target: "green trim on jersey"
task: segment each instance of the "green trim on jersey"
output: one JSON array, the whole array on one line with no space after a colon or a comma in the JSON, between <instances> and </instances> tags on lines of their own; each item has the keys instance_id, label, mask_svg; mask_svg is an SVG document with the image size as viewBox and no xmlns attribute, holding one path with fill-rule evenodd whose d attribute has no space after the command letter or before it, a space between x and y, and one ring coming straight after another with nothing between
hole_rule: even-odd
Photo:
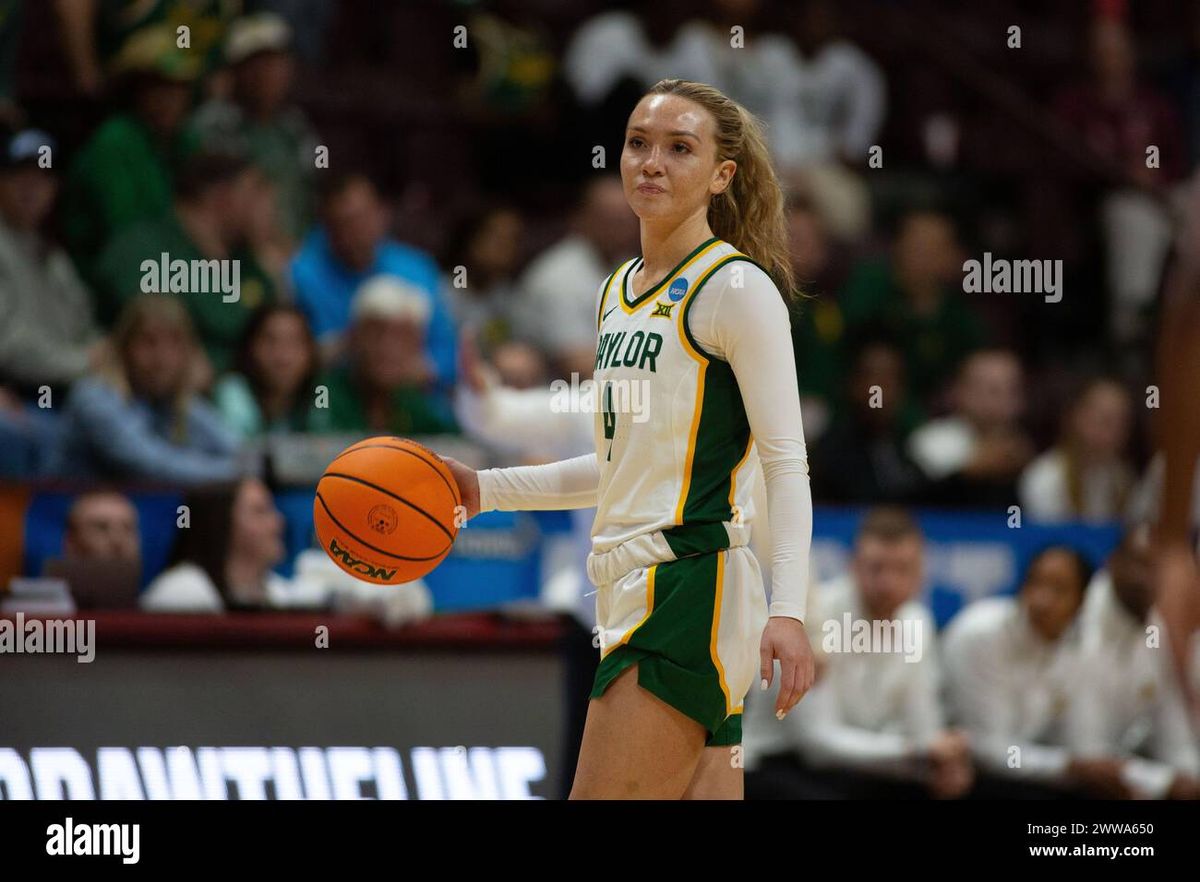
<instances>
[{"instance_id":1,"label":"green trim on jersey","mask_svg":"<svg viewBox=\"0 0 1200 882\"><path fill-rule=\"evenodd\" d=\"M625 298L626 288L626 281L632 273L627 273L622 282L619 296L628 308L635 309L658 292L663 285L674 279L681 269L694 257L701 251L719 240L717 237L712 237L699 245L685 257L668 273L656 284L641 295L630 301ZM639 257L631 268L632 272L636 272L636 267L643 263L643 259Z\"/></svg>"},{"instance_id":2,"label":"green trim on jersey","mask_svg":"<svg viewBox=\"0 0 1200 882\"><path fill-rule=\"evenodd\" d=\"M706 361L700 421L697 428L687 495L684 503L681 522L685 525L707 522L724 522L733 516L730 498L735 470L744 458L750 439L750 427L737 380L729 363L706 353L692 335L689 324L689 312L705 283L723 266L738 260L753 262L743 255L735 254L721 259L702 276L682 307L681 325L690 347Z\"/></svg>"},{"instance_id":3,"label":"green trim on jersey","mask_svg":"<svg viewBox=\"0 0 1200 882\"><path fill-rule=\"evenodd\" d=\"M739 388L732 369L727 362L713 360L707 367L700 420L697 428L690 480L682 514L682 524L728 521L733 515L730 500L734 471L743 458L750 439L750 428Z\"/></svg>"},{"instance_id":4,"label":"green trim on jersey","mask_svg":"<svg viewBox=\"0 0 1200 882\"><path fill-rule=\"evenodd\" d=\"M604 308L613 278L620 269L619 267L606 278L600 289L601 293L600 299L597 311L597 328L598 332L602 323Z\"/></svg>"},{"instance_id":5,"label":"green trim on jersey","mask_svg":"<svg viewBox=\"0 0 1200 882\"><path fill-rule=\"evenodd\" d=\"M765 268L744 254L738 253L722 258L705 272L704 276L700 279L683 306L683 330L692 348L701 356L707 360L710 364L721 361L705 352L691 333L687 315L694 300L699 291L712 275L724 266L733 262L740 261L751 263L765 273Z\"/></svg>"}]
</instances>

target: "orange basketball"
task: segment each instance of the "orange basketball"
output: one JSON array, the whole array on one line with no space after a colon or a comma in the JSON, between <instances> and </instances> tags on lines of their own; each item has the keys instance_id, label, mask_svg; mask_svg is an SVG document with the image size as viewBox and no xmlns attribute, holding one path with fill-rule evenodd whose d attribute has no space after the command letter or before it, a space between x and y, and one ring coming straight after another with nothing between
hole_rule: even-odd
<instances>
[{"instance_id":1,"label":"orange basketball","mask_svg":"<svg viewBox=\"0 0 1200 882\"><path fill-rule=\"evenodd\" d=\"M314 504L314 525L320 544L339 567L360 579L379 584L397 584L420 578L434 569L448 555L457 534L455 514L461 500L457 484L445 463L429 449L408 439L382 436L366 439L347 448L330 463L318 484Z\"/></svg>"}]
</instances>

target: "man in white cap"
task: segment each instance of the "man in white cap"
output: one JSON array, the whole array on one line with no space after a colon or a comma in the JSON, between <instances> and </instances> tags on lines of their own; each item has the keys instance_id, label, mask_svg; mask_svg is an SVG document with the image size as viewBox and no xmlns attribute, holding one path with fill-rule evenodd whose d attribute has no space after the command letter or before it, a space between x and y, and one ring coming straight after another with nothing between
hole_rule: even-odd
<instances>
[{"instance_id":1,"label":"man in white cap","mask_svg":"<svg viewBox=\"0 0 1200 882\"><path fill-rule=\"evenodd\" d=\"M318 140L305 114L291 99L295 71L291 29L283 17L265 12L238 18L230 28L224 54L233 76L232 99L214 98L197 110L190 127L204 148L238 152L260 167L276 187L277 226L296 241L304 234L313 219L313 192L314 158Z\"/></svg>"},{"instance_id":2,"label":"man in white cap","mask_svg":"<svg viewBox=\"0 0 1200 882\"><path fill-rule=\"evenodd\" d=\"M442 416L430 393L436 372L426 353L425 336L431 313L430 302L420 289L398 277L378 274L362 284L351 302L351 320L344 363L328 372L317 383L327 389L327 400L313 407L309 429L320 432L355 432L401 436L458 432L455 422Z\"/></svg>"}]
</instances>

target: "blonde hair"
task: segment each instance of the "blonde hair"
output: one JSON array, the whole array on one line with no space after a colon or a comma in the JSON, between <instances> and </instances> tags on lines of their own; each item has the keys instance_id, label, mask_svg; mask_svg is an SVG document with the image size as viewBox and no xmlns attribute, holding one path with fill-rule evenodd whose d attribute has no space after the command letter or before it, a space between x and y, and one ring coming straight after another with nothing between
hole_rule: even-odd
<instances>
[{"instance_id":1,"label":"blonde hair","mask_svg":"<svg viewBox=\"0 0 1200 882\"><path fill-rule=\"evenodd\" d=\"M115 389L127 401L133 397L128 368L130 343L144 325L155 321L170 325L182 331L190 354L195 354L196 341L190 316L181 302L173 296L158 294L141 294L129 302L121 312L110 337L111 345L97 371L98 376ZM172 396L171 406L172 412L171 439L179 443L186 442L187 415L191 399L194 392L185 376Z\"/></svg>"},{"instance_id":2,"label":"blonde hair","mask_svg":"<svg viewBox=\"0 0 1200 882\"><path fill-rule=\"evenodd\" d=\"M697 103L711 114L715 122L718 161L731 160L738 164L733 179L723 192L712 197L708 211L708 222L715 236L728 242L758 263L775 282L786 300L792 300L797 294L788 241L783 192L772 165L762 124L751 112L710 85L678 79L663 79L653 85L646 95L666 94L677 95Z\"/></svg>"},{"instance_id":3,"label":"blonde hair","mask_svg":"<svg viewBox=\"0 0 1200 882\"><path fill-rule=\"evenodd\" d=\"M1107 376L1091 378L1080 387L1073 404L1068 410L1062 426L1058 448L1064 460L1066 490L1071 512L1078 519L1086 516L1085 494L1086 464L1078 439L1074 435L1074 419L1088 397L1096 390L1106 386L1117 390L1123 395L1128 396L1128 392L1120 381ZM1116 485L1110 502L1116 512L1124 511L1129 497L1133 490L1134 476L1122 461L1119 465Z\"/></svg>"}]
</instances>

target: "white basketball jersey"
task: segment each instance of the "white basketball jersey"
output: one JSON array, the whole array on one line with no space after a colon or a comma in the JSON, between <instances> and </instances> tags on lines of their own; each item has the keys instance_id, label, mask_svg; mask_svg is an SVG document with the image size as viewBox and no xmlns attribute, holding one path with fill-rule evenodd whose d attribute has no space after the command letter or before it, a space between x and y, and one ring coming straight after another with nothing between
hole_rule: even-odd
<instances>
[{"instance_id":1,"label":"white basketball jersey","mask_svg":"<svg viewBox=\"0 0 1200 882\"><path fill-rule=\"evenodd\" d=\"M716 273L720 285L730 263L751 259L715 237L700 245L657 285L634 298L630 282L643 261L639 258L624 263L601 287L598 310L598 341L594 375L596 400L595 437L600 476L597 513L593 528L593 555L602 555L636 538L654 559L667 560L745 543L752 514L751 492L758 462L738 384L729 363L701 351L688 326L688 314L695 299Z\"/></svg>"}]
</instances>

